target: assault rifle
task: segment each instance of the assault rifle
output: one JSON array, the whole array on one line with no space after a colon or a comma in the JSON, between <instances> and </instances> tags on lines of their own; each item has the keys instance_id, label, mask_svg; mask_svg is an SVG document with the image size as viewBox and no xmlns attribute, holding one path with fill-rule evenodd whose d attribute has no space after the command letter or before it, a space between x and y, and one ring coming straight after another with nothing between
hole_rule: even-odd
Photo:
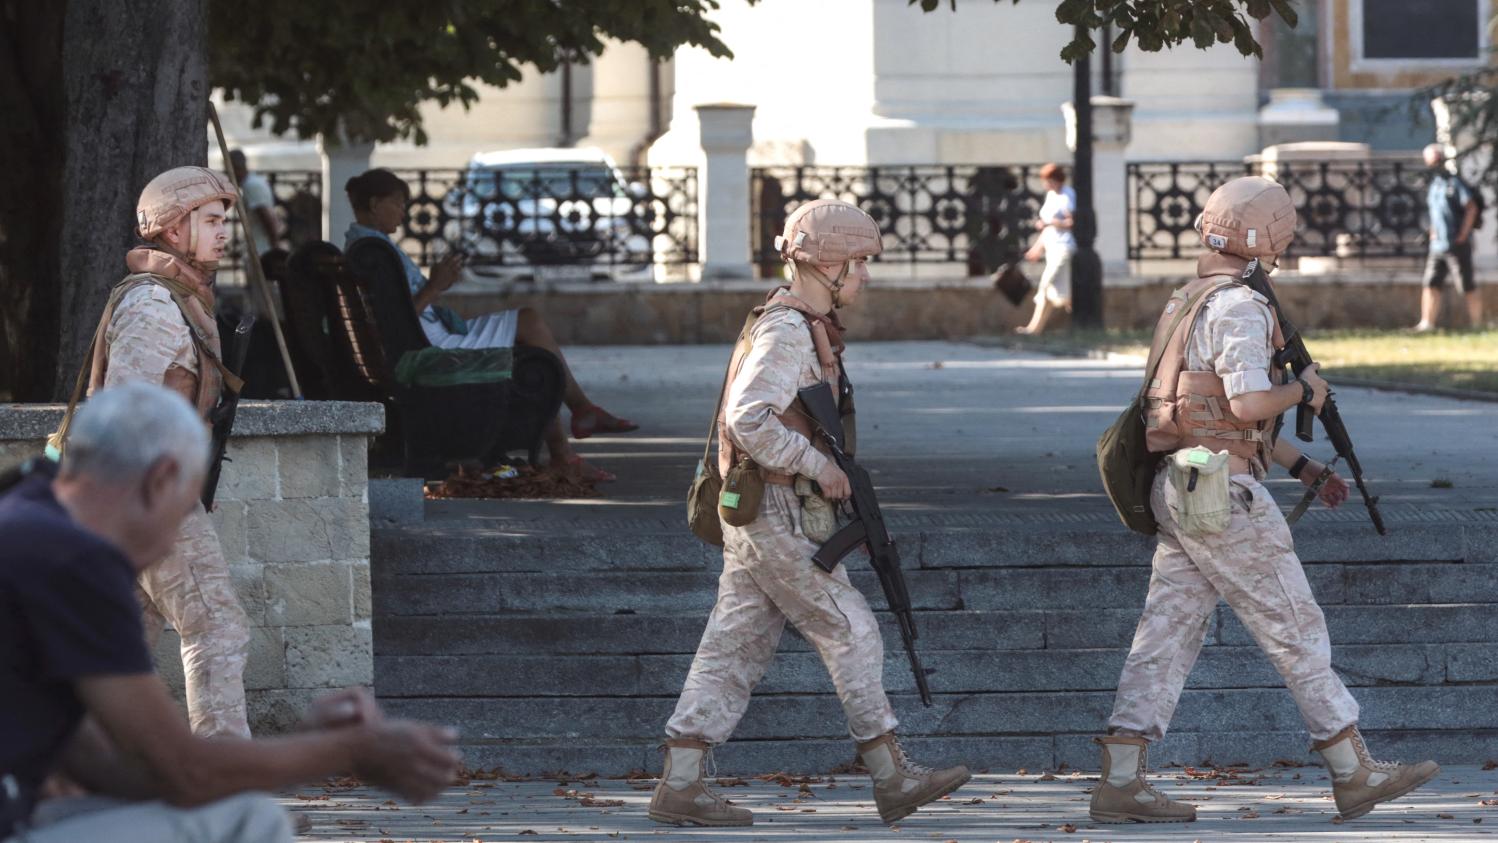
<instances>
[{"instance_id":1,"label":"assault rifle","mask_svg":"<svg viewBox=\"0 0 1498 843\"><path fill-rule=\"evenodd\" d=\"M923 704L929 707L933 702L924 669L915 648L917 634L908 593L895 540L888 534L869 473L846 453L840 412L831 385L824 383L800 389L797 395L830 450L836 465L848 476L855 520L837 531L813 556L813 562L829 574L853 550L861 546L867 548L890 610L895 617Z\"/></svg>"},{"instance_id":2,"label":"assault rifle","mask_svg":"<svg viewBox=\"0 0 1498 843\"><path fill-rule=\"evenodd\" d=\"M1287 365L1295 377L1299 377L1313 362L1298 330L1288 318L1280 304L1261 264L1255 259L1245 270L1244 281L1248 287L1266 298L1275 311L1285 344L1274 360L1276 367L1282 369ZM1365 480L1360 462L1354 452L1352 441L1330 392L1319 414L1322 425L1339 458L1345 461L1375 528L1380 535L1388 533L1377 504L1379 499L1371 493ZM1304 442L1313 441L1315 415L1308 405L1300 404L1297 411L1296 437ZM1315 495L1332 469L1329 463L1327 469L1308 493L1308 497Z\"/></svg>"}]
</instances>

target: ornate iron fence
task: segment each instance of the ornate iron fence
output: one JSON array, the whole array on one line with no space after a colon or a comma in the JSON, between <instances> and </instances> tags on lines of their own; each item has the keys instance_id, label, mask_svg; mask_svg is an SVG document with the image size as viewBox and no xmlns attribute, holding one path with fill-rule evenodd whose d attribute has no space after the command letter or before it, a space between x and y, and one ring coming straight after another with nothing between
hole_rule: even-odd
<instances>
[{"instance_id":1,"label":"ornate iron fence","mask_svg":"<svg viewBox=\"0 0 1498 843\"><path fill-rule=\"evenodd\" d=\"M1127 199L1128 253L1130 259L1191 257L1200 246L1193 224L1210 192L1224 182L1241 175L1260 174L1273 178L1285 186L1298 210L1297 237L1287 254L1294 256L1387 257L1424 255L1427 224L1425 201L1428 176L1422 165L1412 160L1365 159L1361 160L1250 162L1139 162L1127 164Z\"/></svg>"},{"instance_id":2,"label":"ornate iron fence","mask_svg":"<svg viewBox=\"0 0 1498 843\"><path fill-rule=\"evenodd\" d=\"M322 212L321 172L316 170L278 170L259 172L269 183L274 197L274 209L282 224L281 236L273 243L256 244L262 252L276 247L290 251L304 243L320 239ZM236 272L241 269L244 250L243 238L238 223L231 221L229 250L221 265L222 269ZM238 208L231 215L238 213Z\"/></svg>"},{"instance_id":3,"label":"ornate iron fence","mask_svg":"<svg viewBox=\"0 0 1498 843\"><path fill-rule=\"evenodd\" d=\"M847 167L798 166L755 168L751 174L753 245L762 276L778 275L782 267L773 245L790 211L803 202L819 199L839 199L859 206L878 222L884 235L884 252L875 260L911 263L966 262L972 275L988 272L1022 254L1045 192L1036 164L1011 165L934 165Z\"/></svg>"},{"instance_id":4,"label":"ornate iron fence","mask_svg":"<svg viewBox=\"0 0 1498 843\"><path fill-rule=\"evenodd\" d=\"M696 263L698 252L698 188L696 168L564 168L543 166L500 170L397 170L412 190L405 224L393 238L421 265L430 265L456 250L466 255L468 266L478 273L516 274L554 266L564 273L582 271L649 270L652 266Z\"/></svg>"}]
</instances>

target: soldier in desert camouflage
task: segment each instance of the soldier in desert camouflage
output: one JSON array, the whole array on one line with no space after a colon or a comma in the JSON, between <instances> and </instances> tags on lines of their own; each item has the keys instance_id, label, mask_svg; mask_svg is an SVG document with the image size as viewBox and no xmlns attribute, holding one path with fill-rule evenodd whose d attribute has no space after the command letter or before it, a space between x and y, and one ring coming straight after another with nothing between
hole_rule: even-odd
<instances>
[{"instance_id":1,"label":"soldier in desert camouflage","mask_svg":"<svg viewBox=\"0 0 1498 843\"><path fill-rule=\"evenodd\" d=\"M1146 438L1150 451L1169 454L1199 446L1222 457L1222 516L1212 529L1200 529L1181 514L1191 509L1182 498L1197 491L1195 468L1189 485L1170 481L1169 457L1155 480L1150 504L1158 525L1158 541L1146 603L1120 681L1103 746L1103 773L1091 797L1090 815L1097 822L1183 822L1195 820L1195 807L1169 799L1145 781L1148 744L1163 738L1220 598L1228 604L1279 672L1331 774L1336 805L1345 818L1354 818L1425 783L1440 770L1432 761L1409 765L1372 760L1358 728L1359 706L1332 668L1328 628L1295 551L1287 521L1262 482L1271 465L1279 465L1308 486L1326 470L1276 434L1276 418L1302 403L1319 413L1329 389L1314 367L1282 384L1273 354L1284 345L1278 319L1265 298L1242 283L1263 264L1271 268L1293 239L1297 213L1284 187L1260 176L1232 180L1212 194L1196 224L1206 247L1193 280L1168 304L1153 341L1162 363L1147 387ZM1330 471L1319 498L1331 507L1347 499L1348 485ZM1184 301L1192 302L1177 323L1170 318Z\"/></svg>"},{"instance_id":2,"label":"soldier in desert camouflage","mask_svg":"<svg viewBox=\"0 0 1498 843\"><path fill-rule=\"evenodd\" d=\"M237 388L237 379L223 367L214 307L214 273L228 243L227 215L236 195L226 176L201 167L178 167L159 175L146 186L137 205L137 230L147 244L128 251L124 260L130 273L113 290L100 321L103 332L95 343L89 379L89 392L131 382L159 383L183 395L206 419L226 385ZM144 572L139 579L147 633L153 644L167 621L180 635L191 729L199 735L249 737L243 679L250 635L248 619L234 591L228 565L212 522L200 503L185 519L170 557Z\"/></svg>"},{"instance_id":3,"label":"soldier in desert camouflage","mask_svg":"<svg viewBox=\"0 0 1498 843\"><path fill-rule=\"evenodd\" d=\"M849 732L875 781L874 795L882 820L893 822L960 787L970 777L965 766L935 771L909 762L895 737L896 718L882 685L884 650L878 625L868 605L841 566L829 575L811 561L820 544L807 536L801 494L815 480L824 499L843 500L851 493L848 479L827 454L797 403L797 389L840 379L842 343L835 308L853 304L870 279L865 261L882 249L878 226L866 213L844 202L818 201L801 206L789 218L776 246L792 269L793 284L772 296L731 357L719 430L719 465L725 471L744 455L756 462L766 484L758 517L741 528L723 523L724 561L717 600L667 731L665 770L650 805L650 817L660 822L712 826L750 826L753 815L710 792L703 781L703 763L711 748L726 742L747 708L751 692L772 661L787 619L818 652L831 676L847 717Z\"/></svg>"}]
</instances>

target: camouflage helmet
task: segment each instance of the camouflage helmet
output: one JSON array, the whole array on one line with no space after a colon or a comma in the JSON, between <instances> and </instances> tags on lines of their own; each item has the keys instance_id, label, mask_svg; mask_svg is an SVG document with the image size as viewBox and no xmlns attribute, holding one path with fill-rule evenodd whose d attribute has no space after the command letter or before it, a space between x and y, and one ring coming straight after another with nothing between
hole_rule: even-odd
<instances>
[{"instance_id":1,"label":"camouflage helmet","mask_svg":"<svg viewBox=\"0 0 1498 843\"><path fill-rule=\"evenodd\" d=\"M878 225L870 215L851 204L836 200L817 200L800 205L787 218L783 234L775 239L775 247L783 259L823 264L837 264L878 255L882 250L882 239Z\"/></svg>"},{"instance_id":2,"label":"camouflage helmet","mask_svg":"<svg viewBox=\"0 0 1498 843\"><path fill-rule=\"evenodd\" d=\"M227 177L217 171L195 166L185 166L169 170L152 179L142 191L137 206L137 225L140 236L147 240L152 240L203 205L216 200L223 200L227 209L233 205L236 198L233 186Z\"/></svg>"},{"instance_id":3,"label":"camouflage helmet","mask_svg":"<svg viewBox=\"0 0 1498 843\"><path fill-rule=\"evenodd\" d=\"M1258 176L1248 176L1235 179L1217 188L1209 197L1195 224L1204 245L1215 251L1247 258L1271 259L1283 253L1294 239L1297 217L1295 208L1287 191L1277 182Z\"/></svg>"}]
</instances>

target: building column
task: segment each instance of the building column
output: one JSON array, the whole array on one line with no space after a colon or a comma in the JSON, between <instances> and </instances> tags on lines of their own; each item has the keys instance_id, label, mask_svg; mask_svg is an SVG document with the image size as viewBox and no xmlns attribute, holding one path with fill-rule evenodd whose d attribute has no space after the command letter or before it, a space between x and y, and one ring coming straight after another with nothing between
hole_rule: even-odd
<instances>
[{"instance_id":1,"label":"building column","mask_svg":"<svg viewBox=\"0 0 1498 843\"><path fill-rule=\"evenodd\" d=\"M699 257L702 279L752 278L750 178L747 154L753 139L752 124L755 107L750 105L713 104L697 106L703 162L699 175Z\"/></svg>"},{"instance_id":2,"label":"building column","mask_svg":"<svg viewBox=\"0 0 1498 843\"><path fill-rule=\"evenodd\" d=\"M323 135L318 135L317 146L321 160L323 212L323 238L341 247L343 234L354 220L353 210L346 196L345 187L348 180L370 169L370 162L374 147L373 143L343 144L331 142Z\"/></svg>"}]
</instances>

